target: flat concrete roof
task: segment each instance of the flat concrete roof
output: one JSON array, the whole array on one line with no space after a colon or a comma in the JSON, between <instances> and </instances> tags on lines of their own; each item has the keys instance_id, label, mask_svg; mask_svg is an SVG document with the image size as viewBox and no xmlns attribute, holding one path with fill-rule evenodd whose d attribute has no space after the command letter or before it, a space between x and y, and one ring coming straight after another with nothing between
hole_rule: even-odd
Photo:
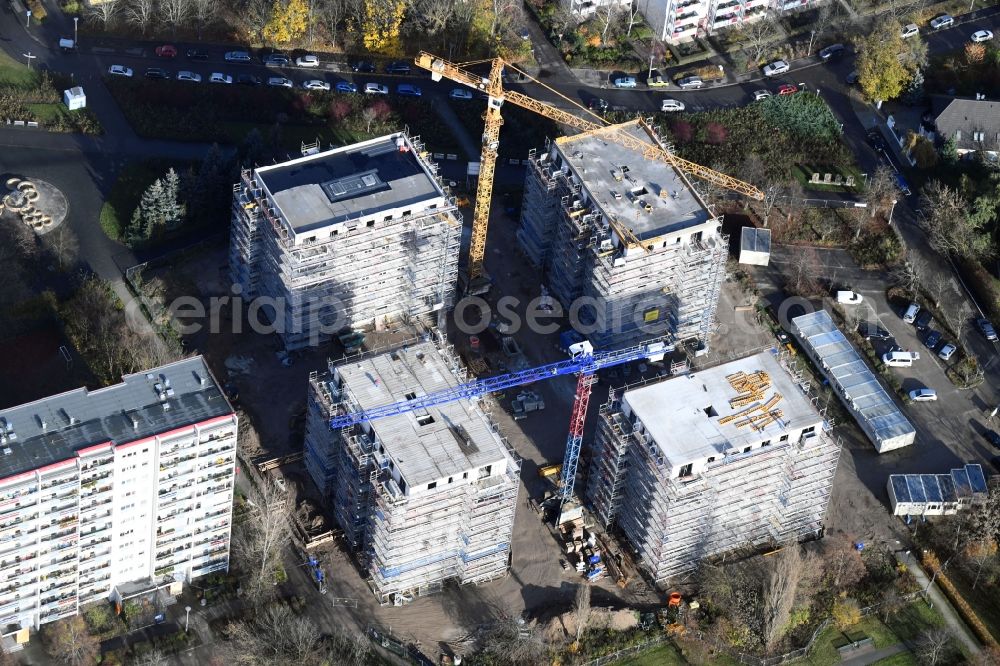
<instances>
[{"instance_id":1,"label":"flat concrete roof","mask_svg":"<svg viewBox=\"0 0 1000 666\"><path fill-rule=\"evenodd\" d=\"M417 157L409 140L403 133L397 133L350 146L341 147L272 166L256 168L255 172L293 231L299 234L355 219L424 202L444 195L440 186Z\"/></svg>"},{"instance_id":2,"label":"flat concrete roof","mask_svg":"<svg viewBox=\"0 0 1000 666\"><path fill-rule=\"evenodd\" d=\"M673 467L713 456L720 457L727 452L737 451L769 439L775 444L783 434L819 423L823 420L802 390L779 364L772 353L768 351L697 372L665 380L625 392L623 400L642 423ZM769 374L771 387L764 392L761 404L777 393L783 397L773 408L782 410L782 417L758 431L748 426L736 428L739 418L722 425L719 419L740 412L754 403L732 409L729 401L739 395L726 378L741 371L748 375L761 370Z\"/></svg>"},{"instance_id":3,"label":"flat concrete roof","mask_svg":"<svg viewBox=\"0 0 1000 666\"><path fill-rule=\"evenodd\" d=\"M505 452L480 410L469 401L463 399L416 412L381 418L371 423L374 433L410 488L418 486L503 460ZM349 393L365 409L381 406L446 389L460 383L433 342L423 342L406 348L358 361L335 367Z\"/></svg>"},{"instance_id":4,"label":"flat concrete roof","mask_svg":"<svg viewBox=\"0 0 1000 666\"><path fill-rule=\"evenodd\" d=\"M614 219L631 230L641 240L647 240L703 224L713 217L710 212L683 176L671 166L661 162L647 161L637 152L603 137L609 128L592 133L560 138L556 143L557 148L580 180L593 203L599 207L607 218ZM655 143L636 122L619 125L617 130L638 138L653 147Z\"/></svg>"},{"instance_id":5,"label":"flat concrete roof","mask_svg":"<svg viewBox=\"0 0 1000 666\"><path fill-rule=\"evenodd\" d=\"M82 388L0 411L0 425L6 440L0 444L0 480L41 467L73 458L76 450L108 442L120 444L145 438L216 417L232 414L233 410L200 355L144 372L125 376L122 383L94 391Z\"/></svg>"}]
</instances>

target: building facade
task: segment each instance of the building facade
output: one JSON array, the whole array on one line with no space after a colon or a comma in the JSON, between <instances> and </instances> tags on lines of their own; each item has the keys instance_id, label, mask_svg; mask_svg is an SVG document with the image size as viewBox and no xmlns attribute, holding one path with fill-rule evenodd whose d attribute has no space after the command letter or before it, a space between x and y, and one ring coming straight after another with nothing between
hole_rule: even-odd
<instances>
[{"instance_id":1,"label":"building facade","mask_svg":"<svg viewBox=\"0 0 1000 666\"><path fill-rule=\"evenodd\" d=\"M702 559L746 547L773 545L820 535L840 452L840 444L829 436L824 420L779 359L767 352L687 375L656 381L614 396L601 408L587 493L597 520L606 527L617 526L636 554L637 563L659 584L694 570Z\"/></svg>"},{"instance_id":2,"label":"building facade","mask_svg":"<svg viewBox=\"0 0 1000 666\"><path fill-rule=\"evenodd\" d=\"M705 343L714 327L728 248L728 238L721 233L721 223L683 173L601 137L605 131L624 131L653 146L660 142L633 121L620 130L608 129L555 140L540 154L533 154L527 172L518 241L531 262L543 270L548 287L583 333L600 349L609 349L654 336L669 335L680 341L692 339Z\"/></svg>"},{"instance_id":3,"label":"building facade","mask_svg":"<svg viewBox=\"0 0 1000 666\"><path fill-rule=\"evenodd\" d=\"M80 389L0 411L0 623L5 638L77 613L84 604L108 599L116 586L139 580L188 582L211 572L228 569L236 444L237 418L200 356L123 378L123 383L95 391Z\"/></svg>"},{"instance_id":4,"label":"building facade","mask_svg":"<svg viewBox=\"0 0 1000 666\"><path fill-rule=\"evenodd\" d=\"M466 379L465 371L449 350L429 342L422 343L329 367L328 373L310 378L305 445L305 465L345 534L345 542L368 575L369 584L380 603L402 605L417 596L437 592L447 579L465 583L485 582L507 573L518 489L520 462L478 401L461 400L418 411L404 413L334 431L328 425L332 416L403 401L452 387Z\"/></svg>"},{"instance_id":5,"label":"building facade","mask_svg":"<svg viewBox=\"0 0 1000 666\"><path fill-rule=\"evenodd\" d=\"M445 192L434 163L429 161L419 141L399 132L357 144L304 156L281 164L244 171L234 190L230 256L231 278L251 304L250 313L262 311L289 350L323 344L345 327L377 326L398 319L433 317L452 306L461 236L461 220L453 198Z\"/></svg>"},{"instance_id":6,"label":"building facade","mask_svg":"<svg viewBox=\"0 0 1000 666\"><path fill-rule=\"evenodd\" d=\"M770 13L777 14L798 11L821 3L824 0L637 0L639 8L649 23L658 39L675 44L709 36L728 29L735 29L762 19Z\"/></svg>"}]
</instances>

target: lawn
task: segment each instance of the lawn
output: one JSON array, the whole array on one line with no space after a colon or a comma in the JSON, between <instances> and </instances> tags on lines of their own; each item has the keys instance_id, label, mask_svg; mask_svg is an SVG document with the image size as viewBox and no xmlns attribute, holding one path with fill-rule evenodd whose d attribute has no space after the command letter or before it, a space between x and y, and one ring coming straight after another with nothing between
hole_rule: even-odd
<instances>
[{"instance_id":1,"label":"lawn","mask_svg":"<svg viewBox=\"0 0 1000 666\"><path fill-rule=\"evenodd\" d=\"M865 189L865 177L855 165L826 166L800 165L794 166L793 175L804 189L829 192L863 193ZM839 174L845 181L849 177L853 177L855 185L851 187L811 183L810 179L814 173L819 173L821 180L827 172L835 178Z\"/></svg>"},{"instance_id":2,"label":"lawn","mask_svg":"<svg viewBox=\"0 0 1000 666\"><path fill-rule=\"evenodd\" d=\"M29 70L25 63L21 63L15 60L0 49L0 88L7 87L28 87L37 84L37 70Z\"/></svg>"},{"instance_id":3,"label":"lawn","mask_svg":"<svg viewBox=\"0 0 1000 666\"><path fill-rule=\"evenodd\" d=\"M687 663L672 643L663 643L649 650L641 652L629 658L615 662L619 666L667 666L685 664Z\"/></svg>"},{"instance_id":4,"label":"lawn","mask_svg":"<svg viewBox=\"0 0 1000 666\"><path fill-rule=\"evenodd\" d=\"M902 652L875 662L870 666L917 666L919 663L912 653L908 652Z\"/></svg>"}]
</instances>

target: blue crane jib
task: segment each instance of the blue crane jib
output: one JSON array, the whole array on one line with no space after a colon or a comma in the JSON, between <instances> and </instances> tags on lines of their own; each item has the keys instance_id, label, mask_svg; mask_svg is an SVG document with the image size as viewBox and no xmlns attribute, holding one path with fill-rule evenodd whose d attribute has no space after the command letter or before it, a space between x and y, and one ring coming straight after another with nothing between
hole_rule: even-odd
<instances>
[{"instance_id":1,"label":"blue crane jib","mask_svg":"<svg viewBox=\"0 0 1000 666\"><path fill-rule=\"evenodd\" d=\"M462 399L476 398L486 394L559 376L579 374L592 374L603 369L637 360L659 361L674 350L674 345L666 339L663 338L619 350L595 352L589 342L585 341L570 346L571 358L561 361L502 375L480 379L394 403L335 416L330 421L331 429L341 429L364 422L424 409Z\"/></svg>"}]
</instances>

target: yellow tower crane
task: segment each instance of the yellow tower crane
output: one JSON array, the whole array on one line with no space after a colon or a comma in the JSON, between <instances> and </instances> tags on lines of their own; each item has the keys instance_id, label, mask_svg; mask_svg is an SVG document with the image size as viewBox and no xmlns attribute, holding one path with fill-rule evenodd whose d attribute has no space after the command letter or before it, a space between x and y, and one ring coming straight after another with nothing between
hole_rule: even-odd
<instances>
[{"instance_id":1,"label":"yellow tower crane","mask_svg":"<svg viewBox=\"0 0 1000 666\"><path fill-rule=\"evenodd\" d=\"M661 146L654 130L643 118L637 122L653 140L652 144L616 128L594 114L590 114L595 120L583 118L521 93L504 89L502 78L505 66L515 68L501 58L492 58L489 77L480 76L442 58L422 51L415 58L415 65L431 72L433 81L439 81L443 78L480 90L488 96L487 109L484 116L485 124L482 139L482 149L472 228L466 287L467 293L483 293L489 289L489 281L484 268L485 248L499 140L500 129L503 123L500 111L504 102L508 101L560 123L587 133L601 131L602 138L615 142L637 152L650 161L662 161L678 170L760 201L764 198L764 194L752 185L679 157ZM624 226L615 224L623 243L638 244L638 239Z\"/></svg>"}]
</instances>

